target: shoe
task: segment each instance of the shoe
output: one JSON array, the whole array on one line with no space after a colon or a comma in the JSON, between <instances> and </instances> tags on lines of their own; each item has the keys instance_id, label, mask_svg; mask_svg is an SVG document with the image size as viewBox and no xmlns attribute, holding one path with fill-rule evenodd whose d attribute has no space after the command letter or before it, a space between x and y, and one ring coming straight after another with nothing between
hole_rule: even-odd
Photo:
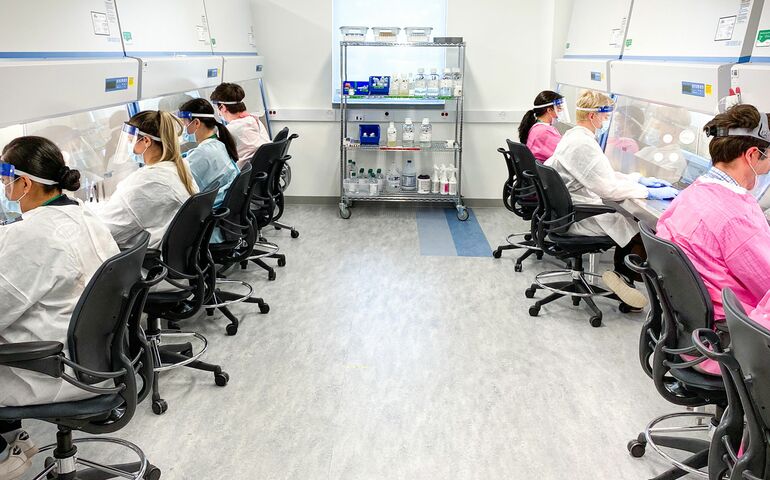
<instances>
[{"instance_id":1,"label":"shoe","mask_svg":"<svg viewBox=\"0 0 770 480\"><path fill-rule=\"evenodd\" d=\"M15 440L9 444L13 447L19 447L28 459L30 459L39 452L39 448L32 441L26 431L22 430L17 435Z\"/></svg>"},{"instance_id":2,"label":"shoe","mask_svg":"<svg viewBox=\"0 0 770 480\"><path fill-rule=\"evenodd\" d=\"M12 446L10 450L9 455L6 459L0 462L0 480L15 480L23 476L32 463L24 454L21 448Z\"/></svg>"},{"instance_id":3,"label":"shoe","mask_svg":"<svg viewBox=\"0 0 770 480\"><path fill-rule=\"evenodd\" d=\"M634 309L642 309L647 305L648 301L644 294L638 290L627 280L621 275L614 271L605 271L602 276L603 281L607 288L617 295L620 300Z\"/></svg>"}]
</instances>

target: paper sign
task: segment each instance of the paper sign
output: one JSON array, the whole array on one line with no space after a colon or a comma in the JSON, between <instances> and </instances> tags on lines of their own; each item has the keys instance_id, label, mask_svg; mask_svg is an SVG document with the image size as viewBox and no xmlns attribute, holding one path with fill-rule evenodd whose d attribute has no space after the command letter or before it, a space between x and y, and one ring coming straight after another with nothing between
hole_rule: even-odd
<instances>
[{"instance_id":1,"label":"paper sign","mask_svg":"<svg viewBox=\"0 0 770 480\"><path fill-rule=\"evenodd\" d=\"M206 42L208 40L207 35L207 33L205 27L200 25L196 26L198 41L202 42Z\"/></svg>"},{"instance_id":2,"label":"paper sign","mask_svg":"<svg viewBox=\"0 0 770 480\"><path fill-rule=\"evenodd\" d=\"M620 29L613 29L611 33L611 36L609 44L611 46L618 47L621 45L622 41L622 30Z\"/></svg>"},{"instance_id":3,"label":"paper sign","mask_svg":"<svg viewBox=\"0 0 770 480\"><path fill-rule=\"evenodd\" d=\"M737 16L730 16L728 17L723 17L719 19L716 33L714 41L721 41L732 40L733 34L737 20Z\"/></svg>"},{"instance_id":4,"label":"paper sign","mask_svg":"<svg viewBox=\"0 0 770 480\"><path fill-rule=\"evenodd\" d=\"M770 47L770 30L759 30L756 43L756 47Z\"/></svg>"},{"instance_id":5,"label":"paper sign","mask_svg":"<svg viewBox=\"0 0 770 480\"><path fill-rule=\"evenodd\" d=\"M106 13L98 12L91 11L92 22L94 33L95 35L106 36L110 36L110 31L109 24Z\"/></svg>"}]
</instances>

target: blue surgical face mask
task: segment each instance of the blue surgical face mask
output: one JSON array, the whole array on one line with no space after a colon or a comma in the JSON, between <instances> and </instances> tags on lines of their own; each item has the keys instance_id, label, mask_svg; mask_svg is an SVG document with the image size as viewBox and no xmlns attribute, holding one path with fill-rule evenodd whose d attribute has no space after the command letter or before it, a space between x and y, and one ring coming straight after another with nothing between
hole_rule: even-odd
<instances>
[{"instance_id":1,"label":"blue surgical face mask","mask_svg":"<svg viewBox=\"0 0 770 480\"><path fill-rule=\"evenodd\" d=\"M145 165L146 163L144 159L144 155L148 147L140 154L135 153L132 151L130 155L131 159L136 163L141 166Z\"/></svg>"},{"instance_id":2,"label":"blue surgical face mask","mask_svg":"<svg viewBox=\"0 0 770 480\"><path fill-rule=\"evenodd\" d=\"M660 142L661 138L661 134L659 130L655 128L649 128L645 134L643 140L645 144L652 146L658 146Z\"/></svg>"},{"instance_id":3,"label":"blue surgical face mask","mask_svg":"<svg viewBox=\"0 0 770 480\"><path fill-rule=\"evenodd\" d=\"M602 121L601 126L596 129L595 134L596 138L599 139L605 134L608 132L610 124L610 120L611 119L607 118ZM592 120L592 124L593 126L593 122Z\"/></svg>"},{"instance_id":4,"label":"blue surgical face mask","mask_svg":"<svg viewBox=\"0 0 770 480\"><path fill-rule=\"evenodd\" d=\"M182 143L197 143L197 139L194 133L189 133L187 129L190 126L188 125L183 128L182 139Z\"/></svg>"},{"instance_id":5,"label":"blue surgical face mask","mask_svg":"<svg viewBox=\"0 0 770 480\"><path fill-rule=\"evenodd\" d=\"M6 189L20 179L18 177L10 184L6 186L2 186L0 189L0 207L7 213L22 215L22 211L20 201L24 196L15 201L9 199L6 194ZM0 218L0 225L5 219Z\"/></svg>"}]
</instances>

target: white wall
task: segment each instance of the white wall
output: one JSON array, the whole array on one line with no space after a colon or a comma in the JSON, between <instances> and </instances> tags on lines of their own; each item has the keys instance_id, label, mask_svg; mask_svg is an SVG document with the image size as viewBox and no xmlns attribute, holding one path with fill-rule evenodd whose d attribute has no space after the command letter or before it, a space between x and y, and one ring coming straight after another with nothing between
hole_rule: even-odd
<instances>
[{"instance_id":1,"label":"white wall","mask_svg":"<svg viewBox=\"0 0 770 480\"><path fill-rule=\"evenodd\" d=\"M552 58L560 56L571 7L571 0L448 0L448 35L462 35L468 44L464 90L466 111L526 111L537 93L552 86ZM257 48L265 58L265 80L270 109L283 110L330 109L331 73L332 0L251 0ZM320 122L274 122L273 132L287 125L302 136L291 147L293 177L290 192L291 196L339 196L338 178L339 152L339 123ZM500 197L503 182L507 173L501 157L495 150L509 138L516 139L516 123L466 123L464 131L464 161L463 194L468 199L496 199Z\"/></svg>"}]
</instances>

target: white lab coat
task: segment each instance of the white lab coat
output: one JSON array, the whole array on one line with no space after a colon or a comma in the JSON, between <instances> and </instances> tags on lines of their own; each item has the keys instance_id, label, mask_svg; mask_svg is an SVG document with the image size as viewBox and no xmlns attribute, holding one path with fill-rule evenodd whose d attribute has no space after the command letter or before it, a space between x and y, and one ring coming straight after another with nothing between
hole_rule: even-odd
<instances>
[{"instance_id":1,"label":"white lab coat","mask_svg":"<svg viewBox=\"0 0 770 480\"><path fill-rule=\"evenodd\" d=\"M115 192L106 203L89 204L110 230L118 245L125 245L144 229L151 234L149 248L159 248L164 235L179 208L190 196L178 174L175 162L165 161L146 166L134 172L117 185ZM197 186L192 186L197 194Z\"/></svg>"},{"instance_id":2,"label":"white lab coat","mask_svg":"<svg viewBox=\"0 0 770 480\"><path fill-rule=\"evenodd\" d=\"M67 356L67 335L72 313L85 287L95 272L105 261L120 252L106 226L88 210L79 205L43 206L24 213L23 220L0 228L0 257L3 263L0 274L0 344L34 341L56 341L64 343ZM16 406L76 400L95 396L63 381L37 373L0 366L0 406Z\"/></svg>"},{"instance_id":3,"label":"white lab coat","mask_svg":"<svg viewBox=\"0 0 770 480\"><path fill-rule=\"evenodd\" d=\"M647 188L637 182L641 176L637 173L625 174L615 171L590 130L577 125L565 133L552 156L545 164L554 168L564 181L571 195L573 203L601 205L603 200L618 201L634 198L646 198L648 194ZM619 213L601 215L580 221L570 228L569 233L576 235L609 235L619 246L625 246L638 232L638 227L634 220Z\"/></svg>"},{"instance_id":4,"label":"white lab coat","mask_svg":"<svg viewBox=\"0 0 770 480\"><path fill-rule=\"evenodd\" d=\"M232 134L235 139L236 143L239 160L237 163L239 168L250 161L256 151L262 144L270 142L270 138L266 128L256 116L251 115L246 117L235 119L227 124L228 131Z\"/></svg>"}]
</instances>

